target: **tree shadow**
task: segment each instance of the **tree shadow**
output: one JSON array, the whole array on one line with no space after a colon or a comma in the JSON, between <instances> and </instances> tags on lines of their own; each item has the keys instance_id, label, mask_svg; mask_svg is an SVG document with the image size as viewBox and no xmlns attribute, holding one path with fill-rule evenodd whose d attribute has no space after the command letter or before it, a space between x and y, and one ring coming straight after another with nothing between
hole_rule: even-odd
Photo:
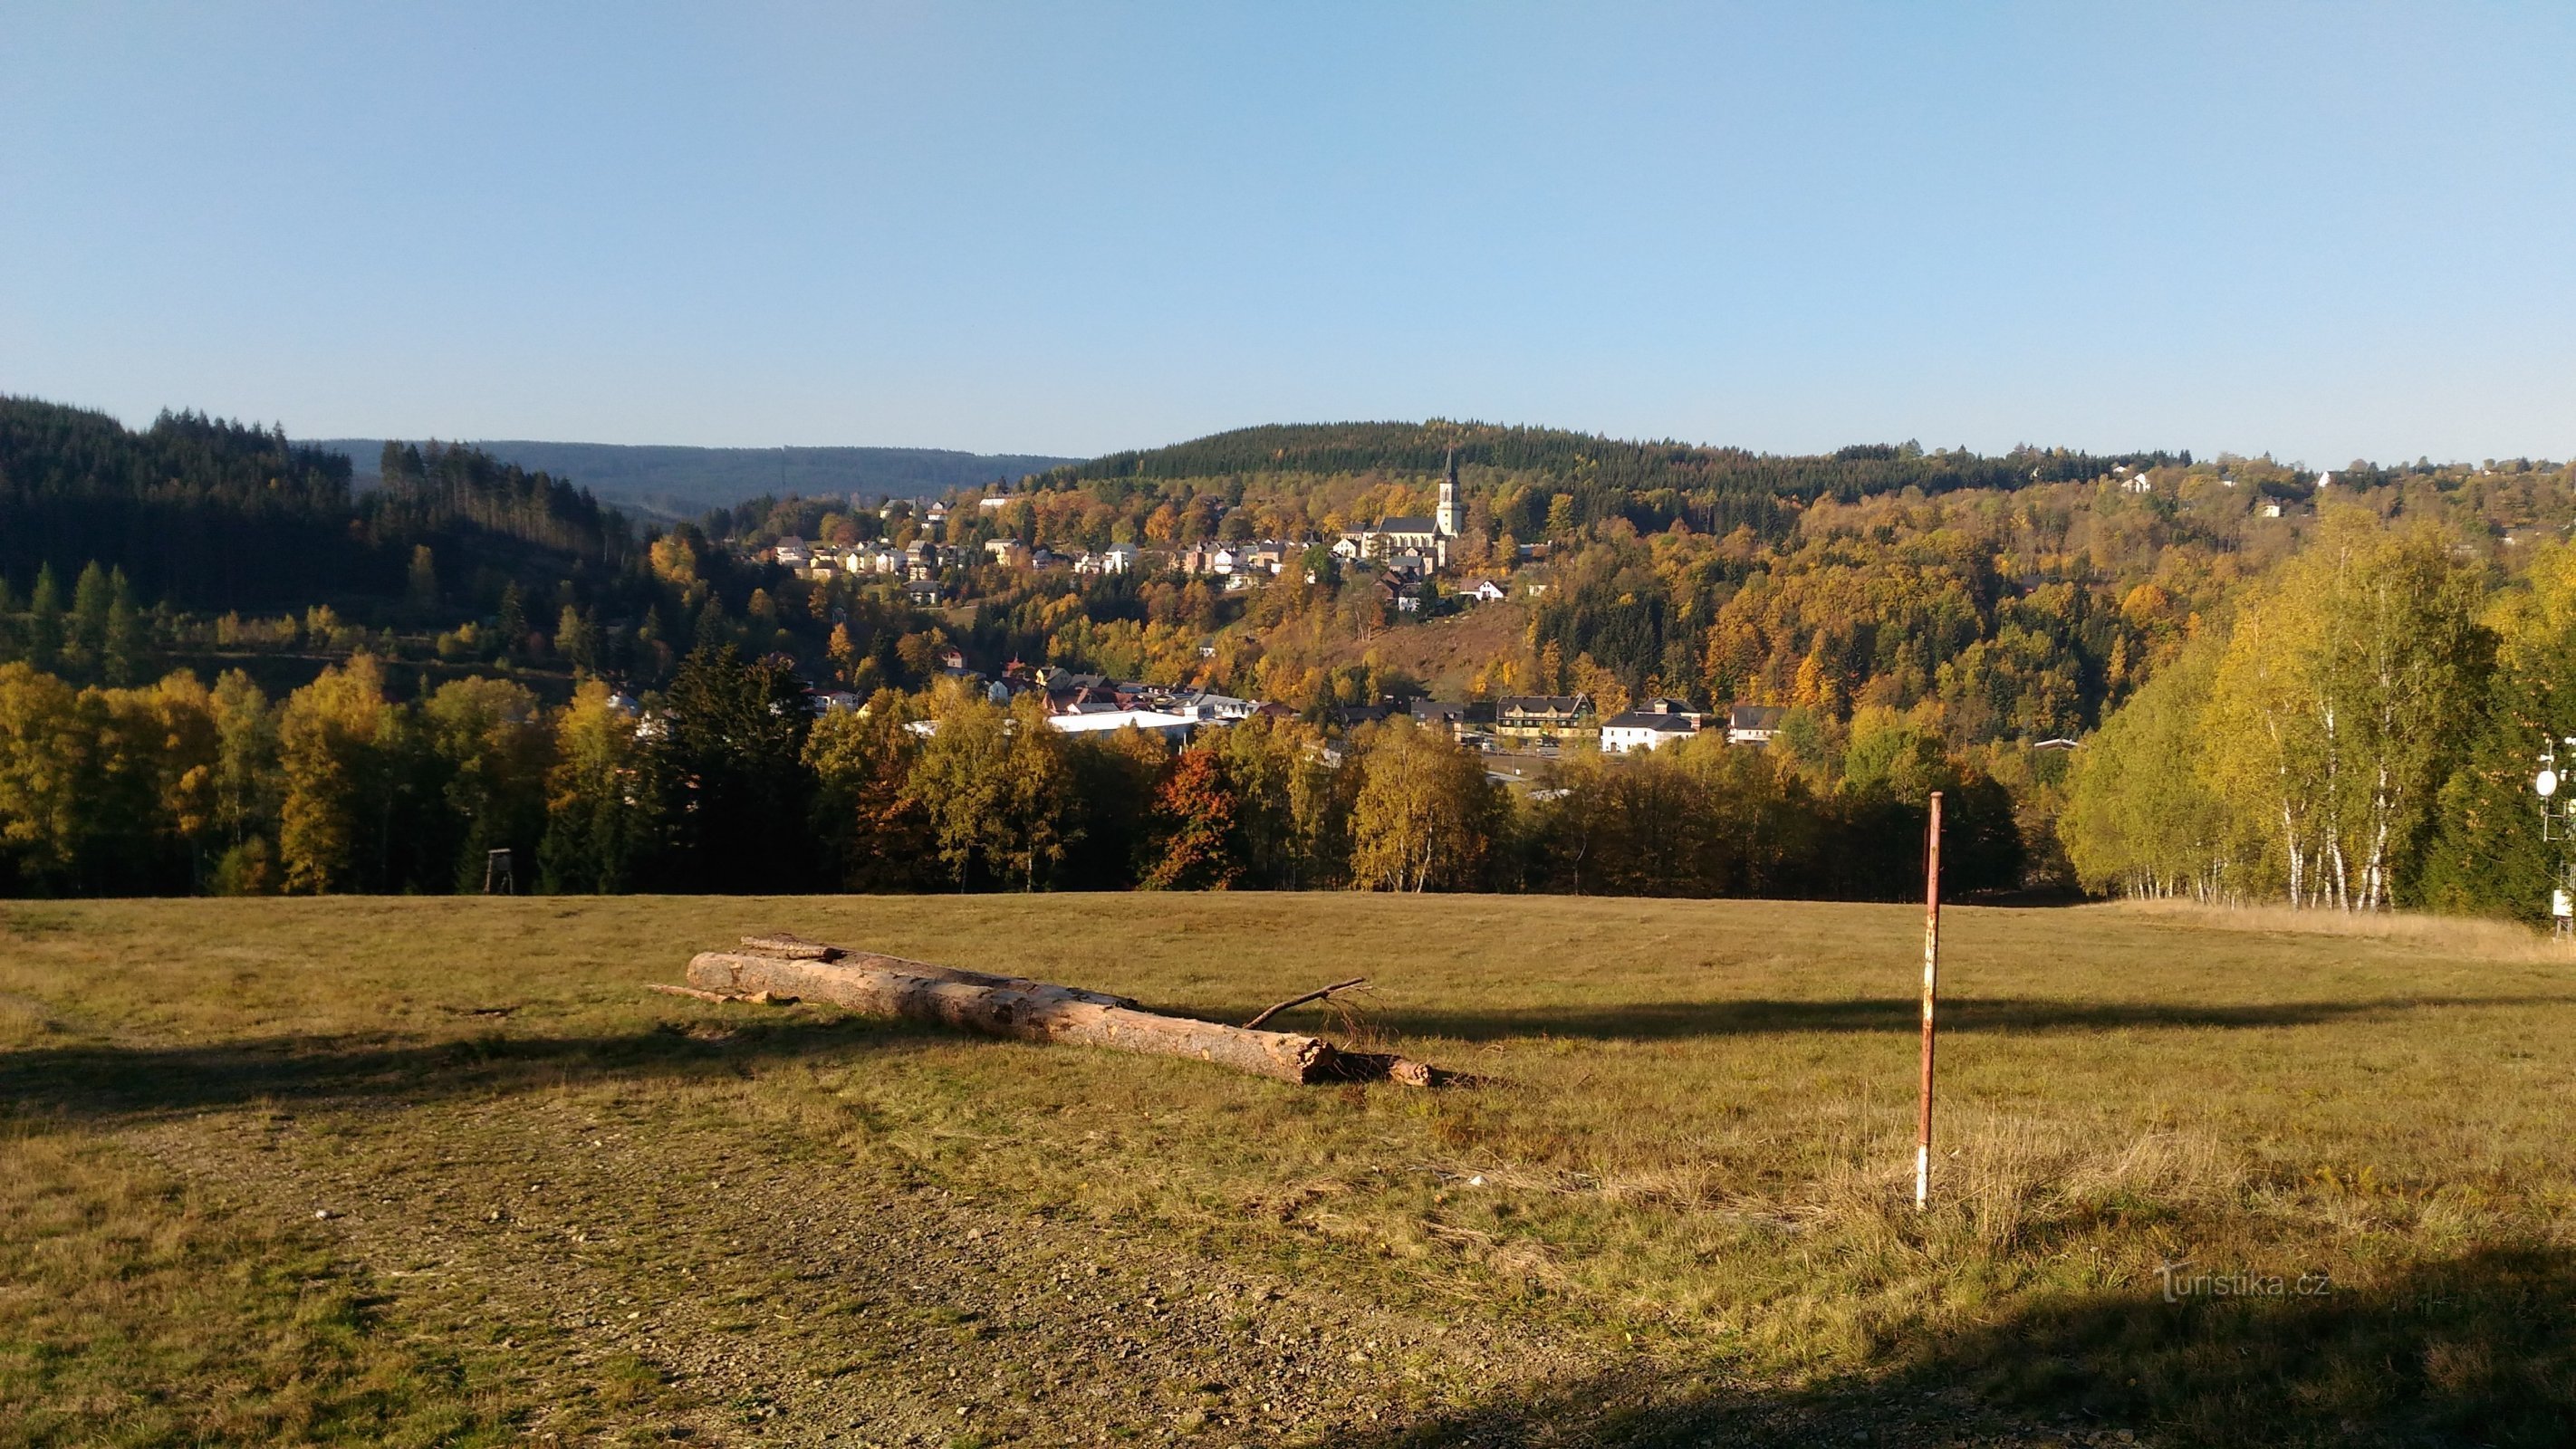
<instances>
[{"instance_id":1,"label":"tree shadow","mask_svg":"<svg viewBox=\"0 0 2576 1449\"><path fill-rule=\"evenodd\" d=\"M1919 997L1823 1000L1752 999L1621 1003L1589 1008L1533 1007L1457 1011L1395 1008L1367 1013L1383 1029L1416 1036L1481 1041L1509 1038L1572 1037L1611 1040L1660 1040L1754 1034L1915 1032L1919 1027ZM2576 1007L2576 998L2550 996L2428 997L2235 1004L2114 1002L2002 997L1943 999L1939 1022L1943 1032L2048 1033L2188 1029L2248 1029L2305 1026L2350 1019L2388 1019L2422 1009ZM1218 1020L1243 1020L1260 1007L1229 1006L1204 1013Z\"/></svg>"},{"instance_id":2,"label":"tree shadow","mask_svg":"<svg viewBox=\"0 0 2576 1449\"><path fill-rule=\"evenodd\" d=\"M0 1051L0 1106L23 1115L88 1121L151 1117L221 1109L264 1100L325 1105L371 1100L417 1105L459 1097L550 1088L591 1078L645 1074L678 1080L748 1075L759 1063L927 1045L948 1035L933 1028L841 1017L712 1024L667 1023L645 1031L587 1036L484 1035L427 1042L361 1035L261 1037L201 1045L139 1046L87 1043Z\"/></svg>"},{"instance_id":3,"label":"tree shadow","mask_svg":"<svg viewBox=\"0 0 2576 1449\"><path fill-rule=\"evenodd\" d=\"M1719 1364L1640 1364L1336 1439L1348 1449L1426 1449L1431 1446L1935 1444L2061 1442L2067 1430L2134 1430L2150 1442L2180 1445L2567 1445L2576 1427L2576 1257L2554 1245L2493 1246L2395 1272L2369 1287L2247 1277L2253 1291L2222 1294L2178 1270L2170 1299L2163 1286L2049 1300L1982 1327L1894 1342L1875 1369L1792 1390L1745 1388Z\"/></svg>"}]
</instances>

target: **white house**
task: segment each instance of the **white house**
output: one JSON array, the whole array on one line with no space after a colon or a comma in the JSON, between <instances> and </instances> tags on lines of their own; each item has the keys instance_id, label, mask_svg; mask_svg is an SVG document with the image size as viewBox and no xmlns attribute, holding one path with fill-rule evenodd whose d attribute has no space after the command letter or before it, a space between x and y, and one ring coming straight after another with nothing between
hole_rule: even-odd
<instances>
[{"instance_id":1,"label":"white house","mask_svg":"<svg viewBox=\"0 0 2576 1449\"><path fill-rule=\"evenodd\" d=\"M1135 569L1140 556L1139 551L1134 545L1119 543L1097 552L1086 551L1074 562L1075 573L1105 575L1129 573Z\"/></svg>"},{"instance_id":2,"label":"white house","mask_svg":"<svg viewBox=\"0 0 2576 1449\"><path fill-rule=\"evenodd\" d=\"M1047 722L1055 728L1069 734L1105 733L1131 727L1177 741L1185 739L1200 722L1186 715L1142 709L1111 710L1050 715Z\"/></svg>"},{"instance_id":3,"label":"white house","mask_svg":"<svg viewBox=\"0 0 2576 1449\"><path fill-rule=\"evenodd\" d=\"M1260 702L1203 691L1174 696L1169 707L1175 713L1203 723L1233 723L1248 718L1260 708Z\"/></svg>"},{"instance_id":4,"label":"white house","mask_svg":"<svg viewBox=\"0 0 2576 1449\"><path fill-rule=\"evenodd\" d=\"M1642 710L1631 710L1615 716L1602 723L1600 746L1605 754L1624 754L1634 750L1651 750L1668 741L1687 737L1696 732L1697 726L1688 716Z\"/></svg>"},{"instance_id":5,"label":"white house","mask_svg":"<svg viewBox=\"0 0 2576 1449\"><path fill-rule=\"evenodd\" d=\"M1727 721L1727 744L1767 745L1776 734L1787 711L1784 707L1743 704L1736 704L1729 707Z\"/></svg>"}]
</instances>

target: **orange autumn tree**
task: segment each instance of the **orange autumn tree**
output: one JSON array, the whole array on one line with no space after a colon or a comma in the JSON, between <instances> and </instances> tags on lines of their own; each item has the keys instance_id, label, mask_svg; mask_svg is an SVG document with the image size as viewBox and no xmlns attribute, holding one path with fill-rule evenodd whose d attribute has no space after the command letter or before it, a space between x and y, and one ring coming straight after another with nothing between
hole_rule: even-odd
<instances>
[{"instance_id":1,"label":"orange autumn tree","mask_svg":"<svg viewBox=\"0 0 2576 1449\"><path fill-rule=\"evenodd\" d=\"M1235 800L1216 752L1203 746L1182 750L1159 789L1153 810L1165 834L1163 851L1143 883L1153 889L1228 889L1242 872L1231 846L1235 820Z\"/></svg>"}]
</instances>

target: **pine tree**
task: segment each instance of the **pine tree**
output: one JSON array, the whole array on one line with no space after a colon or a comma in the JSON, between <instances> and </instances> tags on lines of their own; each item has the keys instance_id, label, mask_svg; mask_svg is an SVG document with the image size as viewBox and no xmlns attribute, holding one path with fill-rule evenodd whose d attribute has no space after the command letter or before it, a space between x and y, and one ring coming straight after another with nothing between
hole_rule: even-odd
<instances>
[{"instance_id":1,"label":"pine tree","mask_svg":"<svg viewBox=\"0 0 2576 1449\"><path fill-rule=\"evenodd\" d=\"M114 687L132 684L143 673L143 659L148 643L145 625L122 567L112 570L109 581L110 596L101 640L100 673L104 682Z\"/></svg>"},{"instance_id":2,"label":"pine tree","mask_svg":"<svg viewBox=\"0 0 2576 1449\"><path fill-rule=\"evenodd\" d=\"M94 559L86 565L76 580L65 659L66 667L79 676L95 679L100 672L113 601L113 588L107 572Z\"/></svg>"},{"instance_id":3,"label":"pine tree","mask_svg":"<svg viewBox=\"0 0 2576 1449\"><path fill-rule=\"evenodd\" d=\"M803 889L811 878L812 852L802 827L811 819L812 778L801 759L811 721L803 688L783 662L745 660L730 645L692 653L679 669L665 702L662 731L650 749L651 788L665 833L656 869L660 888L690 891L791 891Z\"/></svg>"},{"instance_id":4,"label":"pine tree","mask_svg":"<svg viewBox=\"0 0 2576 1449\"><path fill-rule=\"evenodd\" d=\"M502 651L505 655L518 656L524 652L529 628L518 584L512 582L505 585L500 598L496 622Z\"/></svg>"},{"instance_id":5,"label":"pine tree","mask_svg":"<svg viewBox=\"0 0 2576 1449\"><path fill-rule=\"evenodd\" d=\"M31 595L25 656L28 663L37 670L50 671L60 668L64 639L64 617L59 588L51 564L40 567Z\"/></svg>"}]
</instances>

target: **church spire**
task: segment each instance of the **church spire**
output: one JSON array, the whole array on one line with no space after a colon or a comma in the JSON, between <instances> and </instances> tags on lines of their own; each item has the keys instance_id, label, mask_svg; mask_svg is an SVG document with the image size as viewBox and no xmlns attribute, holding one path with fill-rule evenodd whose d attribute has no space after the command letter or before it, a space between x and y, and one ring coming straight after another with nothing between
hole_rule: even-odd
<instances>
[{"instance_id":1,"label":"church spire","mask_svg":"<svg viewBox=\"0 0 2576 1449\"><path fill-rule=\"evenodd\" d=\"M1455 444L1448 447L1444 474L1439 490L1439 503L1434 516L1435 532L1442 537L1457 537L1463 532L1463 508L1458 495L1459 476Z\"/></svg>"}]
</instances>

